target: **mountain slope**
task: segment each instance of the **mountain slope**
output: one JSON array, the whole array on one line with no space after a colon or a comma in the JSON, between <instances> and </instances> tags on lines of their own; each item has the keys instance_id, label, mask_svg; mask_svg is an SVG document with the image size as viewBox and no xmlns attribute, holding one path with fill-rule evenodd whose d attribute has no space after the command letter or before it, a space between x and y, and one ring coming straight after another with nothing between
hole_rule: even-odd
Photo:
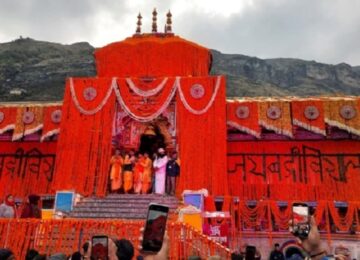
<instances>
[{"instance_id":1,"label":"mountain slope","mask_svg":"<svg viewBox=\"0 0 360 260\"><path fill-rule=\"evenodd\" d=\"M213 49L213 65L211 74L223 74L227 76L227 97L238 96L287 96L291 95L300 96L329 95L360 95L360 66L354 67L344 63L332 65L297 59L261 59L238 54L223 54ZM12 42L0 44L0 101L43 101L62 100L64 88L65 78L72 76L96 76L93 54L95 48L87 43L78 43L67 45L38 41L27 38L21 38Z\"/></svg>"}]
</instances>

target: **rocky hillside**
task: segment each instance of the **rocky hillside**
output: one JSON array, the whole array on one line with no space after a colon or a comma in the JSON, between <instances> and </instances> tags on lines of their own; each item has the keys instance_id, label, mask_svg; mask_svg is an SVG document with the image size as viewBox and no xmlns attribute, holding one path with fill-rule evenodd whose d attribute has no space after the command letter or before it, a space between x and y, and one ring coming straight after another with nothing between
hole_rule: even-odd
<instances>
[{"instance_id":1,"label":"rocky hillside","mask_svg":"<svg viewBox=\"0 0 360 260\"><path fill-rule=\"evenodd\" d=\"M360 95L360 66L354 67L344 63L336 65L331 65L296 59L262 59L236 54L223 54L213 49L213 63L212 74L227 74L227 93L228 97L237 96L286 96L290 95L303 96L326 95ZM12 42L0 44L0 101L21 101L31 100L42 101L61 100L63 96L65 78L71 76L96 76L93 54L94 48L87 43L78 43L67 45L38 41L27 38L21 38Z\"/></svg>"}]
</instances>

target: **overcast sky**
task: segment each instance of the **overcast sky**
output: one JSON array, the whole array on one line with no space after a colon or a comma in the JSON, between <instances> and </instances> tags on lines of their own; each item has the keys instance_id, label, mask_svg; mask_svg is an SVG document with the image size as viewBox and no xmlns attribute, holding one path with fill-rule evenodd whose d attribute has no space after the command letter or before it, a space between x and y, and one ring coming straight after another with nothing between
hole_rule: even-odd
<instances>
[{"instance_id":1,"label":"overcast sky","mask_svg":"<svg viewBox=\"0 0 360 260\"><path fill-rule=\"evenodd\" d=\"M360 65L360 0L0 0L0 42L8 42L22 36L41 40L64 43L68 44L85 40L97 48L112 42L121 40L135 33L137 13L141 11L143 18L143 32L151 32L152 9L157 6L158 12L158 28L162 30L166 20L166 12L170 9L173 15L173 28L174 32L184 38L225 53L235 53L265 58L290 57L335 64L345 62L354 65Z\"/></svg>"}]
</instances>

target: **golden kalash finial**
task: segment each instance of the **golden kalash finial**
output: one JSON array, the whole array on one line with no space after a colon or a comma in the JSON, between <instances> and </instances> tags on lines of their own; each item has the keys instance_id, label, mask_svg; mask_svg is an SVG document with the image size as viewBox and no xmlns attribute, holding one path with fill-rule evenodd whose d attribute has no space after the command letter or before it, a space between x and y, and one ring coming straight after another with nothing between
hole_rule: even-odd
<instances>
[{"instance_id":1,"label":"golden kalash finial","mask_svg":"<svg viewBox=\"0 0 360 260\"><path fill-rule=\"evenodd\" d=\"M142 17L140 11L137 17L138 19L137 23L136 34L141 34L141 28L142 22L141 21Z\"/></svg>"},{"instance_id":2,"label":"golden kalash finial","mask_svg":"<svg viewBox=\"0 0 360 260\"><path fill-rule=\"evenodd\" d=\"M152 33L157 33L157 12L155 7L152 13L153 16L152 21L153 19L152 28Z\"/></svg>"},{"instance_id":3,"label":"golden kalash finial","mask_svg":"<svg viewBox=\"0 0 360 260\"><path fill-rule=\"evenodd\" d=\"M167 16L166 26L165 29L165 33L172 33L172 15L170 11L171 10L169 10L166 16Z\"/></svg>"}]
</instances>

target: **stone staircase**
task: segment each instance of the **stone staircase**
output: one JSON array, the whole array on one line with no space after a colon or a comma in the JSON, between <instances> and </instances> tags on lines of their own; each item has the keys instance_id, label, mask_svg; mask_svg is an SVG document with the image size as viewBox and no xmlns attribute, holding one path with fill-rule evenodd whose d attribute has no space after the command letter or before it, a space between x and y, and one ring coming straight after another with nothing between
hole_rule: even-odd
<instances>
[{"instance_id":1,"label":"stone staircase","mask_svg":"<svg viewBox=\"0 0 360 260\"><path fill-rule=\"evenodd\" d=\"M141 195L135 194L111 194L104 198L98 198L94 197L84 198L73 208L68 217L73 218L81 218L104 219L146 219L146 216L149 203L163 204L170 207L170 213L174 212L180 203L177 198L173 196L167 196L152 194Z\"/></svg>"}]
</instances>

